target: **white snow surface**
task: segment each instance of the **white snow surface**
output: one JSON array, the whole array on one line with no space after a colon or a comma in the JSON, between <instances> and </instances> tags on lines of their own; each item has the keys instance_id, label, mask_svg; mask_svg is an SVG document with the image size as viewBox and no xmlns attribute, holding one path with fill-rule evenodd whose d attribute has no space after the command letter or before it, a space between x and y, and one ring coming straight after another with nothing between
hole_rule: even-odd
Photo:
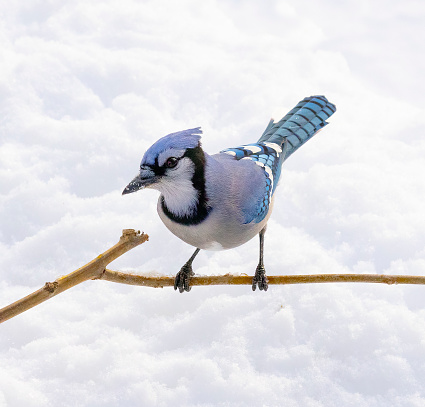
<instances>
[{"instance_id":1,"label":"white snow surface","mask_svg":"<svg viewBox=\"0 0 425 407\"><path fill-rule=\"evenodd\" d=\"M121 197L122 190L137 172L144 150L165 134L202 125L204 147L209 153L256 141L272 116L277 120L305 96L324 94L338 109L325 128L285 163L266 237L265 258L267 274L361 273L425 275L425 97L424 64L425 10L424 1L324 1L125 0L30 0L1 2L0 17L0 308L94 259L117 241L123 228L143 229L151 240L110 264L111 269L174 275L194 251L167 231L156 214L157 192L148 190ZM282 406L289 407L368 406L425 406L425 287L370 284L331 284L271 286L268 292L252 292L249 286L196 287L181 295L170 288L155 289L92 281L80 285L0 325L0 406ZM196 274L254 273L259 242L255 239L240 248L223 252L201 252L194 264Z\"/></svg>"}]
</instances>

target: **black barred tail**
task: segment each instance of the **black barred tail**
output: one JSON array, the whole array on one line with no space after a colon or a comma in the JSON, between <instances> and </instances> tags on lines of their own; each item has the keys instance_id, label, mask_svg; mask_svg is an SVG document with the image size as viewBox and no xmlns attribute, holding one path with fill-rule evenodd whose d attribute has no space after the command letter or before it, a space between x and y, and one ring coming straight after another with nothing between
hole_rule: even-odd
<instances>
[{"instance_id":1,"label":"black barred tail","mask_svg":"<svg viewBox=\"0 0 425 407\"><path fill-rule=\"evenodd\" d=\"M265 142L278 144L283 147L285 140L287 141L286 152L284 159L288 158L290 155L305 143L327 124L326 120L336 111L336 107L323 96L313 96L304 98L301 102L287 114L277 123L272 119L258 142L264 143Z\"/></svg>"}]
</instances>

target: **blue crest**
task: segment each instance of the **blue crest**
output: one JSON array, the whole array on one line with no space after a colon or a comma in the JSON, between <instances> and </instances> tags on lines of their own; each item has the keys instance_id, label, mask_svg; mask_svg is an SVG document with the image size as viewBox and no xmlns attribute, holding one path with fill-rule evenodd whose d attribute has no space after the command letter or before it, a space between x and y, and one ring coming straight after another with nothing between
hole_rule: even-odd
<instances>
[{"instance_id":1,"label":"blue crest","mask_svg":"<svg viewBox=\"0 0 425 407\"><path fill-rule=\"evenodd\" d=\"M158 156L162 152L172 148L175 149L181 149L194 148L198 146L201 138L202 131L200 127L196 127L198 128L189 129L169 134L163 137L153 144L145 153L142 160L142 164L153 165L155 164L155 160Z\"/></svg>"}]
</instances>

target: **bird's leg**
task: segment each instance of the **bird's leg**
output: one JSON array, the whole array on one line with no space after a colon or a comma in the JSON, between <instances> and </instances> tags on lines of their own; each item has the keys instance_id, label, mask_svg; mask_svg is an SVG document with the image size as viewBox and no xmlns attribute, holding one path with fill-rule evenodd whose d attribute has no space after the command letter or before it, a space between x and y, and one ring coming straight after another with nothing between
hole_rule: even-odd
<instances>
[{"instance_id":1,"label":"bird's leg","mask_svg":"<svg viewBox=\"0 0 425 407\"><path fill-rule=\"evenodd\" d=\"M268 281L266 276L265 271L263 260L264 244L264 235L266 230L266 226L259 232L260 245L260 249L259 262L254 276L252 282L252 290L255 291L258 283L259 290L267 291L268 287Z\"/></svg>"},{"instance_id":2,"label":"bird's leg","mask_svg":"<svg viewBox=\"0 0 425 407\"><path fill-rule=\"evenodd\" d=\"M174 285L174 291L178 288L180 293L183 293L185 291L189 292L191 290L190 283L190 279L194 274L192 267L192 263L198 253L199 253L200 249L198 247L193 254L177 274L175 278Z\"/></svg>"}]
</instances>

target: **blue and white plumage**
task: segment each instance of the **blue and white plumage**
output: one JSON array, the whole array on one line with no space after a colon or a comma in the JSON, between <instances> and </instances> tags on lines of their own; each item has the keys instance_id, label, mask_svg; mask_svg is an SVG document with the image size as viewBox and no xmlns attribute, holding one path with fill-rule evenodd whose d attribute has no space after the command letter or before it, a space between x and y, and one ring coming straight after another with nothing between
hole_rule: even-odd
<instances>
[{"instance_id":1,"label":"blue and white plumage","mask_svg":"<svg viewBox=\"0 0 425 407\"><path fill-rule=\"evenodd\" d=\"M271 213L274 199L274 192L278 183L283 162L296 150L327 124L326 120L336 111L335 107L323 96L312 96L304 99L277 123L271 120L263 134L256 143L226 149L217 154L209 155L203 151L200 142L202 132L200 127L170 134L160 139L147 150L142 159L139 173L124 190L123 194L134 192L145 187L157 189L161 192L157 208L160 217L168 229L185 242L197 248L194 254L176 276L175 289L190 291L190 278L193 274L192 262L200 249L211 250L229 249L244 244L256 235L260 235L260 261L253 280L253 290L258 285L260 289L267 290L267 282L263 262L263 244L266 225Z\"/></svg>"}]
</instances>

